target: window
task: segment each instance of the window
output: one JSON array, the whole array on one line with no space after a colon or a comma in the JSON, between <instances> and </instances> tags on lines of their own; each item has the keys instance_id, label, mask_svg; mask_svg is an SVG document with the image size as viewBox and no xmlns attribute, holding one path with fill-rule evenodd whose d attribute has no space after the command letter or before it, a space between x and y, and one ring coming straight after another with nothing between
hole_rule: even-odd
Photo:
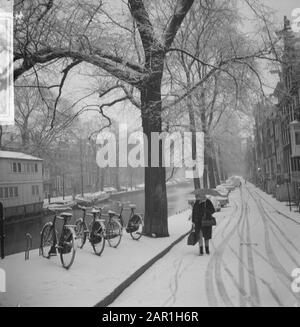
<instances>
[{"instance_id":1,"label":"window","mask_svg":"<svg viewBox=\"0 0 300 327\"><path fill-rule=\"evenodd\" d=\"M35 163L35 171L37 174L38 170L38 165L39 164Z\"/></svg>"},{"instance_id":2,"label":"window","mask_svg":"<svg viewBox=\"0 0 300 327\"><path fill-rule=\"evenodd\" d=\"M300 132L295 132L295 141L296 145L300 145Z\"/></svg>"},{"instance_id":3,"label":"window","mask_svg":"<svg viewBox=\"0 0 300 327\"><path fill-rule=\"evenodd\" d=\"M18 171L19 172L21 172L21 163L17 163Z\"/></svg>"},{"instance_id":4,"label":"window","mask_svg":"<svg viewBox=\"0 0 300 327\"><path fill-rule=\"evenodd\" d=\"M6 198L4 199L16 197L18 196L18 187L1 187L0 190L0 198Z\"/></svg>"},{"instance_id":5,"label":"window","mask_svg":"<svg viewBox=\"0 0 300 327\"><path fill-rule=\"evenodd\" d=\"M38 195L39 195L39 186L37 185L32 185L32 195L35 195L33 196Z\"/></svg>"},{"instance_id":6,"label":"window","mask_svg":"<svg viewBox=\"0 0 300 327\"><path fill-rule=\"evenodd\" d=\"M13 172L17 172L17 163L15 162L13 162Z\"/></svg>"}]
</instances>

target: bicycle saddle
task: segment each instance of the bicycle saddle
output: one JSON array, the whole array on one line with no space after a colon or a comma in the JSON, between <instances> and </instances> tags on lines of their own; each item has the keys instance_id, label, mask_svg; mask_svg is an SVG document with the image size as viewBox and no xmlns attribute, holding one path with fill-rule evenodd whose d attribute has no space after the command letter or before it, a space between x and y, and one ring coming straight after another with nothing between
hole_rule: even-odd
<instances>
[{"instance_id":1,"label":"bicycle saddle","mask_svg":"<svg viewBox=\"0 0 300 327\"><path fill-rule=\"evenodd\" d=\"M64 212L59 215L64 218L69 218L73 216L71 213Z\"/></svg>"},{"instance_id":2,"label":"bicycle saddle","mask_svg":"<svg viewBox=\"0 0 300 327\"><path fill-rule=\"evenodd\" d=\"M136 205L135 204L131 204L130 203L129 208L134 209L136 208Z\"/></svg>"},{"instance_id":3,"label":"bicycle saddle","mask_svg":"<svg viewBox=\"0 0 300 327\"><path fill-rule=\"evenodd\" d=\"M115 212L111 210L109 210L108 213L110 215L116 215L116 212Z\"/></svg>"}]
</instances>

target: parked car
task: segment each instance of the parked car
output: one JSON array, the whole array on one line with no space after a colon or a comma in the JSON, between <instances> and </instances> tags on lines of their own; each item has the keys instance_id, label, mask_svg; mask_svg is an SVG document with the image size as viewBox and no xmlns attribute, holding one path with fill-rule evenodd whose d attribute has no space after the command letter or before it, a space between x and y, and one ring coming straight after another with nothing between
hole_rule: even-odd
<instances>
[{"instance_id":1,"label":"parked car","mask_svg":"<svg viewBox=\"0 0 300 327\"><path fill-rule=\"evenodd\" d=\"M233 191L235 188L235 186L233 184L229 183L226 182L225 184L221 184L221 186L226 188L229 192Z\"/></svg>"},{"instance_id":2,"label":"parked car","mask_svg":"<svg viewBox=\"0 0 300 327\"><path fill-rule=\"evenodd\" d=\"M219 202L220 202L222 208L223 207L224 207L228 205L229 204L229 200L228 197L219 196L217 197L216 197Z\"/></svg>"},{"instance_id":3,"label":"parked car","mask_svg":"<svg viewBox=\"0 0 300 327\"><path fill-rule=\"evenodd\" d=\"M221 196L223 196L227 197L229 195L229 191L226 187L219 185L216 187L217 192L218 191L219 192Z\"/></svg>"},{"instance_id":4,"label":"parked car","mask_svg":"<svg viewBox=\"0 0 300 327\"><path fill-rule=\"evenodd\" d=\"M242 178L239 176L233 176L229 178L227 182L232 184L236 187L238 187L240 185Z\"/></svg>"}]
</instances>

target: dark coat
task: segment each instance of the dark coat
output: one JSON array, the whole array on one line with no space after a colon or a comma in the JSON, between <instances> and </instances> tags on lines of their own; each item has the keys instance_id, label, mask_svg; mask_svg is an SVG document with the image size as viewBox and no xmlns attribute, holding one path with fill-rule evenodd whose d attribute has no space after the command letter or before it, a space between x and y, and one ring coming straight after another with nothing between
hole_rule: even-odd
<instances>
[{"instance_id":1,"label":"dark coat","mask_svg":"<svg viewBox=\"0 0 300 327\"><path fill-rule=\"evenodd\" d=\"M215 211L214 207L212 203L208 198L205 202L200 202L198 199L195 203L193 207L192 216L192 221L195 225L195 231L197 234L197 236L201 229L203 234L204 239L208 240L212 238L212 227L201 227L203 217L205 212L205 207L206 209L206 217L208 220Z\"/></svg>"}]
</instances>

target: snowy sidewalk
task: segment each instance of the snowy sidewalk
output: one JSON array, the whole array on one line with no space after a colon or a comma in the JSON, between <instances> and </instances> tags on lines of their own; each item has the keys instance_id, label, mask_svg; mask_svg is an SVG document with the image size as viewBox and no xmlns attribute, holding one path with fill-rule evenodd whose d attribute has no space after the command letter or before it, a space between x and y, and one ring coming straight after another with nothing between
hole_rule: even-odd
<instances>
[{"instance_id":1,"label":"snowy sidewalk","mask_svg":"<svg viewBox=\"0 0 300 327\"><path fill-rule=\"evenodd\" d=\"M257 192L259 195L263 200L264 204L266 204L271 207L278 213L296 221L300 223L300 214L293 205L292 207L292 211L290 211L290 208L284 200L284 202L280 202L270 195L264 192L258 188L253 185L254 184L247 183L247 187L252 191Z\"/></svg>"},{"instance_id":2,"label":"snowy sidewalk","mask_svg":"<svg viewBox=\"0 0 300 327\"><path fill-rule=\"evenodd\" d=\"M138 270L190 230L191 224L188 220L190 209L178 215L169 217L169 231L170 237L157 239L143 237L138 241L133 241L128 233L124 232L122 241L118 248L110 248L107 244L101 257L95 255L88 241L83 250L77 249L74 265L68 271L62 268L59 257L54 257L48 260L39 256L37 250L30 251L30 259L25 262L24 253L12 255L0 261L0 268L5 269L7 282L6 293L0 293L0 306L94 306L108 296L122 283Z\"/></svg>"}]
</instances>

